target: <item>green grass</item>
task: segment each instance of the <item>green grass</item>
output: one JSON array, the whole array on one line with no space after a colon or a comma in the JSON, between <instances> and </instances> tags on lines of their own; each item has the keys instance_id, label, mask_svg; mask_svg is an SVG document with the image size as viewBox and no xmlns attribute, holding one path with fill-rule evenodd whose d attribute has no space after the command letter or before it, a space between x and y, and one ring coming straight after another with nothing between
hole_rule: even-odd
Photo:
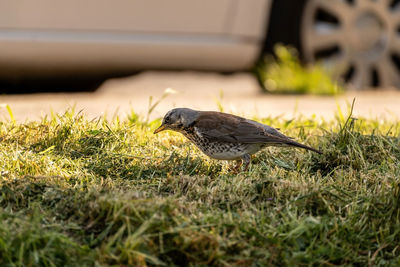
<instances>
[{"instance_id":1,"label":"green grass","mask_svg":"<svg viewBox=\"0 0 400 267\"><path fill-rule=\"evenodd\" d=\"M324 67L320 64L314 64L309 66L305 66L300 62L297 51L291 47L286 47L282 45L276 45L274 50L275 58L271 56L267 56L256 66L255 71L256 75L267 92L285 94L304 94L327 95L335 95L344 91L343 87L338 82L333 79L332 71Z\"/></svg>"},{"instance_id":2,"label":"green grass","mask_svg":"<svg viewBox=\"0 0 400 267\"><path fill-rule=\"evenodd\" d=\"M133 113L126 121L101 119L89 121L82 115L71 111L59 116L45 117L41 121L25 123L10 121L0 121L0 266L134 266L157 265L272 266L353 265L400 266L400 125L398 121L356 120L348 119L339 112L335 121L324 121L298 116L294 121L277 118L254 118L279 128L286 134L323 151L323 155L297 149L283 148L269 148L257 154L247 172L232 175L226 162L208 159L180 135L172 132L153 135L152 131L160 124L159 120L146 123Z\"/></svg>"}]
</instances>

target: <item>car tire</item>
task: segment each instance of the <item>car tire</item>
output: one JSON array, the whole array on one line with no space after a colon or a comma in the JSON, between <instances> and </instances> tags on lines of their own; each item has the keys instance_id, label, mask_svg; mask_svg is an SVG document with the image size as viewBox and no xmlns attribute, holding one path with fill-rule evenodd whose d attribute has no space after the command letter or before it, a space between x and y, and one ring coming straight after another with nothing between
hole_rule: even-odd
<instances>
[{"instance_id":1,"label":"car tire","mask_svg":"<svg viewBox=\"0 0 400 267\"><path fill-rule=\"evenodd\" d=\"M298 0L294 1L290 0L274 0L271 9L268 31L267 29L267 36L263 51L266 53L272 53L276 44L280 43L286 45L290 45L296 47L300 51L302 50L301 41L301 24L302 16L306 0Z\"/></svg>"}]
</instances>

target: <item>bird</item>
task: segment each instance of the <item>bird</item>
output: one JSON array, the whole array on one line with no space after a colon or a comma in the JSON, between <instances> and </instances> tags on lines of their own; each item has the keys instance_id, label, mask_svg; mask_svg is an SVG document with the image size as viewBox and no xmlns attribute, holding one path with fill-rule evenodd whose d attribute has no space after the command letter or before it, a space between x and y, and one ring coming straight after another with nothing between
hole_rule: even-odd
<instances>
[{"instance_id":1,"label":"bird","mask_svg":"<svg viewBox=\"0 0 400 267\"><path fill-rule=\"evenodd\" d=\"M297 142L281 133L278 129L272 127L255 121L238 116L226 113L213 111L200 111L187 108L174 108L166 113L162 120L161 125L153 132L156 134L165 130L170 130L178 132L182 134L200 149L203 153L212 158L220 160L233 160L237 161L234 171L239 171L242 165L244 165L244 170L247 171L251 160L251 155L268 146L289 146L301 148L322 154L319 150Z\"/></svg>"}]
</instances>

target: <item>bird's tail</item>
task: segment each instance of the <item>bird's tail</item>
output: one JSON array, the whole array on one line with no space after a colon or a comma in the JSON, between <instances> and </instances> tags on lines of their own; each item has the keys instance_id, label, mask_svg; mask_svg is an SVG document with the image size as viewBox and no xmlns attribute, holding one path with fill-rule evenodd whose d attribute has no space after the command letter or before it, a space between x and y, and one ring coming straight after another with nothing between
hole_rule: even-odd
<instances>
[{"instance_id":1,"label":"bird's tail","mask_svg":"<svg viewBox=\"0 0 400 267\"><path fill-rule=\"evenodd\" d=\"M295 141L291 140L285 143L287 144L287 145L301 148L309 150L317 153L322 154L322 152L318 150L313 148L306 145L304 145Z\"/></svg>"}]
</instances>

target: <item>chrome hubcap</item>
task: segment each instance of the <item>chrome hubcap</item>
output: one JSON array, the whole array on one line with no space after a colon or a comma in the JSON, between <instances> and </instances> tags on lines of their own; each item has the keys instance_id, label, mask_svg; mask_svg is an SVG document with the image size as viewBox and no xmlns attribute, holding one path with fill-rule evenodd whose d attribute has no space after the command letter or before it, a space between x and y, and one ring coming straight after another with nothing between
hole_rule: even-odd
<instances>
[{"instance_id":1,"label":"chrome hubcap","mask_svg":"<svg viewBox=\"0 0 400 267\"><path fill-rule=\"evenodd\" d=\"M304 54L307 61L319 61L331 68L336 75L343 78L352 88L362 89L374 86L389 87L395 86L400 88L400 0L309 0L306 5L302 23L302 30L301 39Z\"/></svg>"},{"instance_id":2,"label":"chrome hubcap","mask_svg":"<svg viewBox=\"0 0 400 267\"><path fill-rule=\"evenodd\" d=\"M354 53L358 53L364 54L370 52L381 53L383 52L385 35L385 28L382 21L376 16L372 13L368 12L356 18L354 25L353 32L350 41L350 45L354 51Z\"/></svg>"}]
</instances>

